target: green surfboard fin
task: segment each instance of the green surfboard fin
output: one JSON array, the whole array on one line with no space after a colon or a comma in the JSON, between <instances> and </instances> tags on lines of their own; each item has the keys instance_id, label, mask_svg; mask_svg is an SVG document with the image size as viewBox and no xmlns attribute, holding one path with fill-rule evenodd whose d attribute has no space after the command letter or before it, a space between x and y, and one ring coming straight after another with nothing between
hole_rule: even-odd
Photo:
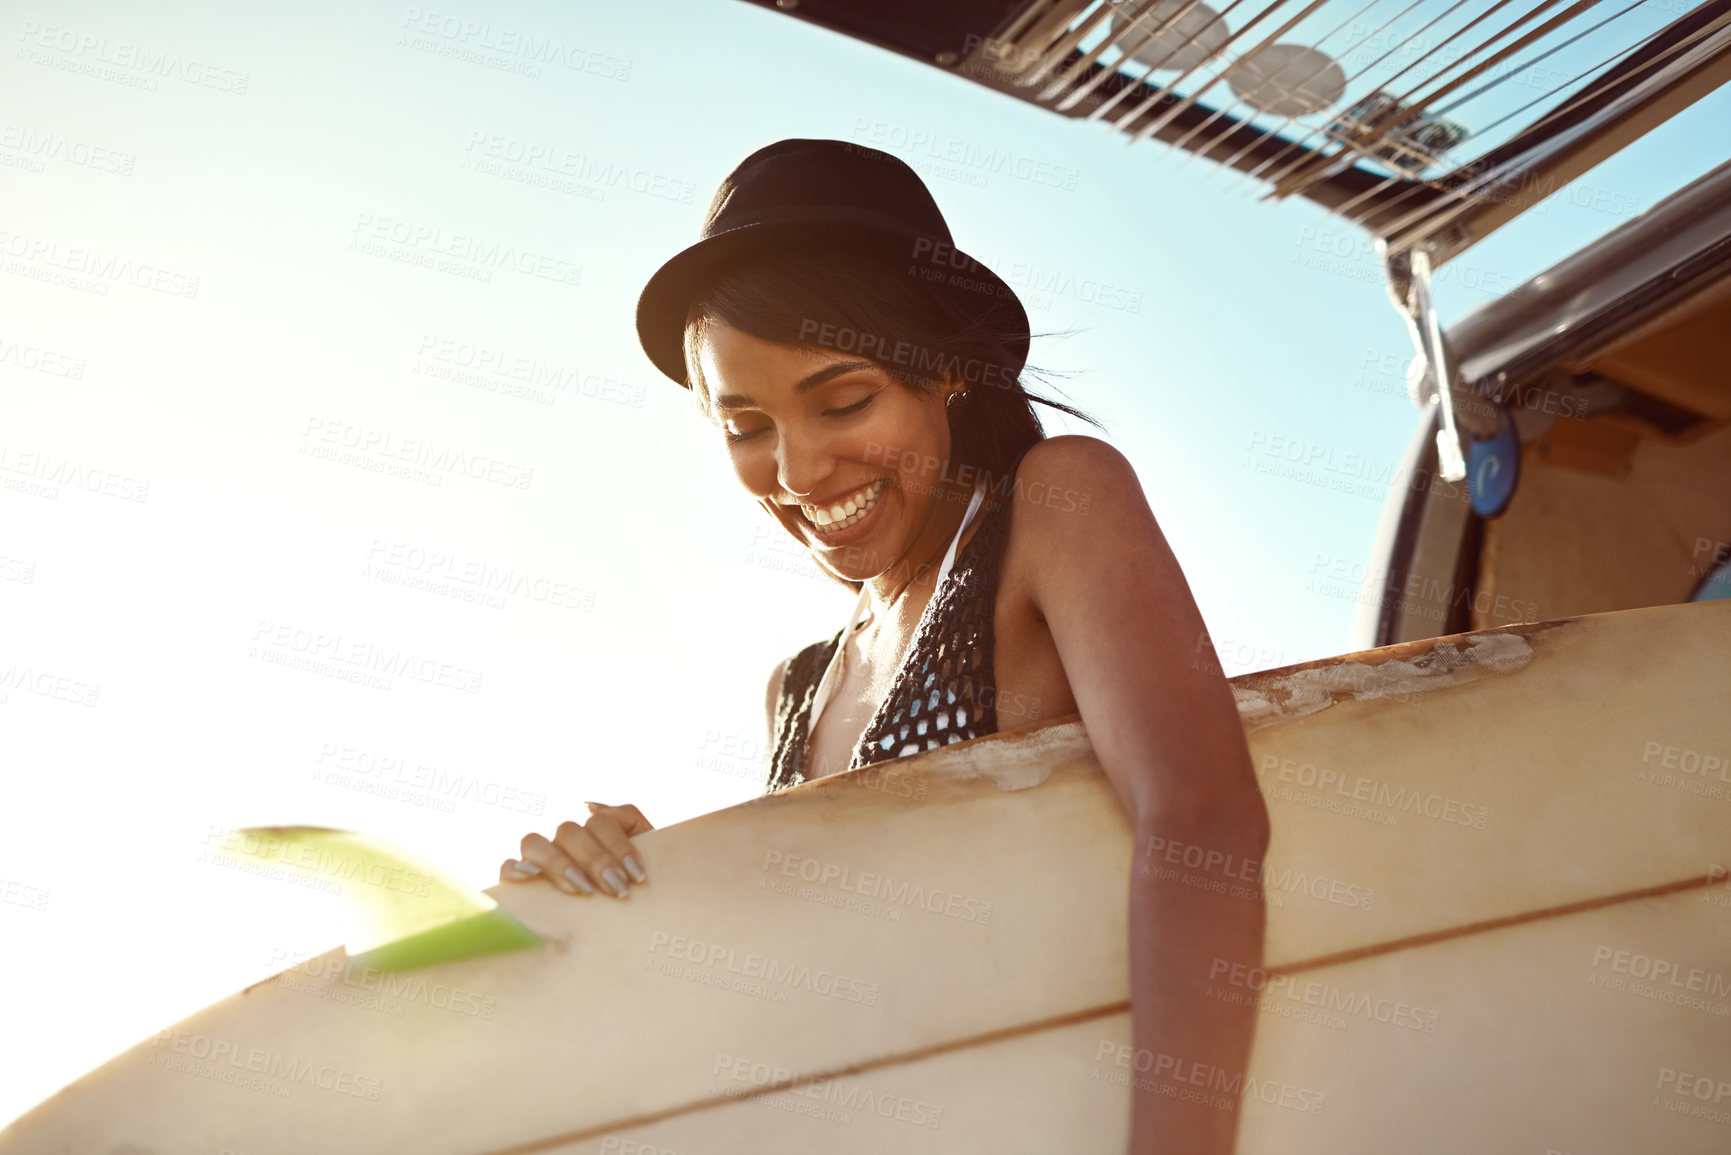
<instances>
[{"instance_id":1,"label":"green surfboard fin","mask_svg":"<svg viewBox=\"0 0 1731 1155\"><path fill-rule=\"evenodd\" d=\"M306 826L244 828L230 832L220 851L340 885L350 924L345 947L351 959L382 971L398 971L538 945L540 938L498 906L493 899L413 855L381 839L344 830Z\"/></svg>"}]
</instances>

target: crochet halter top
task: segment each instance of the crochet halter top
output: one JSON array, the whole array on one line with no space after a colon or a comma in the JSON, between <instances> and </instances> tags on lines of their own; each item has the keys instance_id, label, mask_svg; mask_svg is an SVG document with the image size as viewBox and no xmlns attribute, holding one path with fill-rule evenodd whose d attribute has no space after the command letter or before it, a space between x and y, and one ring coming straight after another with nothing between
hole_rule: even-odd
<instances>
[{"instance_id":1,"label":"crochet halter top","mask_svg":"<svg viewBox=\"0 0 1731 1155\"><path fill-rule=\"evenodd\" d=\"M993 619L1002 551L1012 501L1008 492L991 495L980 512L978 530L957 557L953 568L932 595L889 690L855 746L849 769L996 732ZM782 682L776 704L766 792L775 792L806 781L803 771L813 701L824 673L846 630L802 650L782 666Z\"/></svg>"}]
</instances>

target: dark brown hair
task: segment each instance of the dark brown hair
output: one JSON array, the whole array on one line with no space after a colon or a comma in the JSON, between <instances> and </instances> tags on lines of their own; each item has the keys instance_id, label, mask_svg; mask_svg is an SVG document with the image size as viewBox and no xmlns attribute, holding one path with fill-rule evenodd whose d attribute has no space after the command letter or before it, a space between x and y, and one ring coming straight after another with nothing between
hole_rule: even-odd
<instances>
[{"instance_id":1,"label":"dark brown hair","mask_svg":"<svg viewBox=\"0 0 1731 1155\"><path fill-rule=\"evenodd\" d=\"M968 385L966 398L950 416L952 466L969 468L997 493L1005 493L1015 466L1027 449L1046 436L1032 403L1046 405L1099 427L1097 421L1074 407L1030 393L1021 382L1022 373L1043 377L1050 372L1023 366L1011 350L1018 337L1027 337L997 309L982 316L884 256L848 246L765 249L730 264L695 295L687 313L684 334L687 371L700 405L713 416L710 389L703 376L698 352L707 327L713 320L768 341L853 353L878 364L910 389L929 393L952 376Z\"/></svg>"}]
</instances>

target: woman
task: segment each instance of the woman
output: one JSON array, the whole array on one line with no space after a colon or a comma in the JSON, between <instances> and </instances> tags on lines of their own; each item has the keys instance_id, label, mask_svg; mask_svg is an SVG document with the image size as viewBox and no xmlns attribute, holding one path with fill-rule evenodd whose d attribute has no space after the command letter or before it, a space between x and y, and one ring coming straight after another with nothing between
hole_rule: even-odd
<instances>
[{"instance_id":1,"label":"woman","mask_svg":"<svg viewBox=\"0 0 1731 1155\"><path fill-rule=\"evenodd\" d=\"M721 426L740 483L827 571L861 593L849 625L778 666L769 680L770 790L938 746L1077 712L1144 849L1182 844L1260 862L1268 824L1235 705L1183 576L1123 455L1094 437L1045 437L1020 381L1029 344L1028 317L1013 293L994 273L955 249L943 218L917 174L889 154L833 140L784 140L750 155L719 188L699 242L658 269L639 299L638 328L646 353ZM1255 1009L1207 997L1209 973L1220 962L1261 962L1262 905L1132 867L1129 921L1135 1071L1245 1071ZM546 879L572 894L625 896L648 877L629 839L651 827L636 807L591 804L588 823L564 822L551 839L530 833L500 879ZM1153 1077L1136 1082L1132 1151L1229 1152L1238 1114L1181 1099Z\"/></svg>"}]
</instances>

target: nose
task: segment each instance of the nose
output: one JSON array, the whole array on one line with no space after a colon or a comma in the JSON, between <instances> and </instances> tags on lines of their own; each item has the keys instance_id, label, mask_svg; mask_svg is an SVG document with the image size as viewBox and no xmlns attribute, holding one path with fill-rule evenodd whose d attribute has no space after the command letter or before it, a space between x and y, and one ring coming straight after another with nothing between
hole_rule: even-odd
<instances>
[{"instance_id":1,"label":"nose","mask_svg":"<svg viewBox=\"0 0 1731 1155\"><path fill-rule=\"evenodd\" d=\"M820 440L798 435L782 434L777 440L777 481L783 491L795 497L807 497L816 492L819 485L834 469L834 457Z\"/></svg>"}]
</instances>

